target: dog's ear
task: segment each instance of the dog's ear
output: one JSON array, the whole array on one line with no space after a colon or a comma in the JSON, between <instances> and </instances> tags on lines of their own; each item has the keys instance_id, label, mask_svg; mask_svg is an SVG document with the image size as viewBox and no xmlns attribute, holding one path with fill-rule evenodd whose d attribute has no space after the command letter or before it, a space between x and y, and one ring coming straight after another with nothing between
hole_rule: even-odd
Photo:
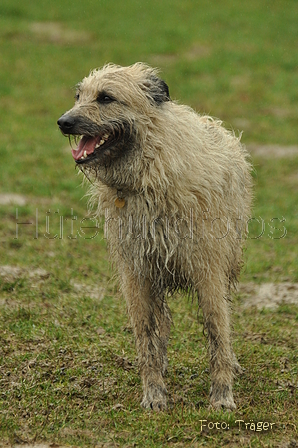
<instances>
[{"instance_id":1,"label":"dog's ear","mask_svg":"<svg viewBox=\"0 0 298 448\"><path fill-rule=\"evenodd\" d=\"M165 81L154 75L150 75L143 84L144 87L148 96L156 105L160 105L164 102L171 101L170 97L169 90L168 86Z\"/></svg>"},{"instance_id":2,"label":"dog's ear","mask_svg":"<svg viewBox=\"0 0 298 448\"><path fill-rule=\"evenodd\" d=\"M150 93L153 99L158 105L164 102L169 101L170 101L170 97L169 90L168 86L165 81L153 75L152 80L152 87Z\"/></svg>"}]
</instances>

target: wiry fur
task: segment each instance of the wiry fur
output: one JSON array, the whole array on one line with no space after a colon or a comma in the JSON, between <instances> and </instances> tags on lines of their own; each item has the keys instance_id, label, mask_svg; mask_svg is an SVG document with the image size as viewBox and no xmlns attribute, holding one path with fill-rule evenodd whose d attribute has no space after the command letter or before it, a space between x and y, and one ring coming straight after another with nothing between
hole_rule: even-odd
<instances>
[{"instance_id":1,"label":"wiry fur","mask_svg":"<svg viewBox=\"0 0 298 448\"><path fill-rule=\"evenodd\" d=\"M231 348L228 300L231 286L236 284L241 265L243 239L250 211L251 193L250 163L239 138L222 127L221 122L196 113L190 108L171 101L167 86L149 66L139 63L129 67L110 65L94 71L79 84L79 101L63 116L74 118L75 124L69 132L60 125L63 132L71 134L96 135L106 131L115 138L110 147L98 151L90 161L79 161L82 170L93 182L91 189L92 202L96 205L98 215L105 214L105 230L113 260L118 269L122 291L126 300L135 336L144 393L142 406L160 410L166 408L166 389L163 378L167 365L166 349L170 330L171 318L165 299L166 292L181 288L197 295L203 312L210 345L211 403L214 407L235 408L232 392L233 370L239 366ZM114 99L108 104L102 104L101 98L106 93ZM122 209L115 206L116 198L124 198L125 204Z\"/></svg>"}]
</instances>

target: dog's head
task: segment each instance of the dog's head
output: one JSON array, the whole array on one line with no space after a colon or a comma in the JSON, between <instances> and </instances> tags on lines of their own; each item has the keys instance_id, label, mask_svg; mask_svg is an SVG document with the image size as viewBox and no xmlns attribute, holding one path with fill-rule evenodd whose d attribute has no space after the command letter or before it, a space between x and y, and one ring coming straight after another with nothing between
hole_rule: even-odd
<instances>
[{"instance_id":1,"label":"dog's head","mask_svg":"<svg viewBox=\"0 0 298 448\"><path fill-rule=\"evenodd\" d=\"M139 132L142 126L147 126L156 114L156 108L161 108L164 103L170 101L168 85L158 77L155 70L141 63L137 63L128 67L123 67L109 64L100 69L94 70L78 84L75 97L76 102L73 108L60 117L57 123L63 134L69 136L74 136L77 141L77 148L72 150L72 154L77 164L87 167L102 165L106 166L110 164L117 158L125 156L130 151L140 144L140 138L144 138L144 133Z\"/></svg>"}]
</instances>

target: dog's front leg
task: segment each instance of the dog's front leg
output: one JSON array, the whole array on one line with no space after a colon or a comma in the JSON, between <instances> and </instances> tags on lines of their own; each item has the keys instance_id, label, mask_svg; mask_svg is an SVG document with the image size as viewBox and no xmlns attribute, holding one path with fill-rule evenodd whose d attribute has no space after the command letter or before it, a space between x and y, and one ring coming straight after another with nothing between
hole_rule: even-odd
<instances>
[{"instance_id":1,"label":"dog's front leg","mask_svg":"<svg viewBox=\"0 0 298 448\"><path fill-rule=\"evenodd\" d=\"M237 368L241 369L231 348L230 336L229 307L227 299L225 298L226 292L223 288L221 283L217 278L213 278L213 281L208 281L202 282L200 289L200 301L203 312L205 324L209 338L211 383L210 398L211 405L216 409L224 408L230 410L237 409L233 397L232 386L234 373Z\"/></svg>"},{"instance_id":2,"label":"dog's front leg","mask_svg":"<svg viewBox=\"0 0 298 448\"><path fill-rule=\"evenodd\" d=\"M135 338L138 357L138 361L143 387L143 398L141 405L146 408L150 408L154 410L161 410L166 409L167 403L167 391L164 382L163 377L167 368L167 346L171 323L171 318L169 309L163 296L159 297L153 294L151 285L148 279L138 280L131 272L127 272L122 277L122 290L126 300Z\"/></svg>"}]
</instances>

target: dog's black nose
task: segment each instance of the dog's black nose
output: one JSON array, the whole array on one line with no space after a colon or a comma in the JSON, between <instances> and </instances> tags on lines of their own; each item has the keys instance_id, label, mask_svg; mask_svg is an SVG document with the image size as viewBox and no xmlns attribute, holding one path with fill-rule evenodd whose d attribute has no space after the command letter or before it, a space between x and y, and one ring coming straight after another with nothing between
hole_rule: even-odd
<instances>
[{"instance_id":1,"label":"dog's black nose","mask_svg":"<svg viewBox=\"0 0 298 448\"><path fill-rule=\"evenodd\" d=\"M66 133L70 133L75 124L75 118L70 115L66 114L65 114L61 116L57 122L58 125L62 131L62 132Z\"/></svg>"}]
</instances>

